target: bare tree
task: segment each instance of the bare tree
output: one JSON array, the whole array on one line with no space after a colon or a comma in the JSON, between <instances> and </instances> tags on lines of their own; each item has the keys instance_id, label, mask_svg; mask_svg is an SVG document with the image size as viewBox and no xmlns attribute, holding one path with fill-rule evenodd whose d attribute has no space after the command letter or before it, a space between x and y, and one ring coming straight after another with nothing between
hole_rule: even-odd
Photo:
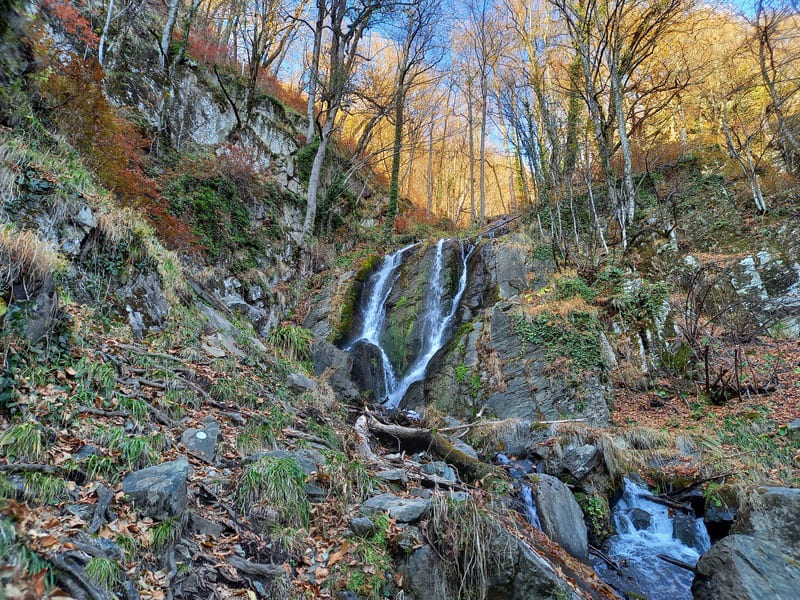
<instances>
[{"instance_id":1,"label":"bare tree","mask_svg":"<svg viewBox=\"0 0 800 600\"><path fill-rule=\"evenodd\" d=\"M394 102L395 108L394 117L395 121L388 205L383 234L388 237L393 231L398 202L399 175L403 138L404 114L407 95L410 89L421 76L435 67L443 55L441 46L435 43L437 32L437 23L440 18L441 0L418 0L404 7L398 27L397 71Z\"/></svg>"},{"instance_id":2,"label":"bare tree","mask_svg":"<svg viewBox=\"0 0 800 600\"><path fill-rule=\"evenodd\" d=\"M307 240L314 227L317 209L317 198L323 166L327 151L327 147L336 125L338 114L350 90L350 81L356 62L359 58L359 46L365 31L372 24L377 12L387 4L378 0L317 0L325 5L326 27L329 32L329 41L326 64L327 74L324 80L317 74L319 89L319 107L315 120L320 133L320 141L314 159L308 184L307 205L303 228L303 237Z\"/></svg>"}]
</instances>

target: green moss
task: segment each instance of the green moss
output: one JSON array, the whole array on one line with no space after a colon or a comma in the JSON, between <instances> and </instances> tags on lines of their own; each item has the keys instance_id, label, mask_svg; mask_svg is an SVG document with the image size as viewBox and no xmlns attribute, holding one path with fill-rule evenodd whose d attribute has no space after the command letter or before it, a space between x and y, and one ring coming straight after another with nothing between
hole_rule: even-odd
<instances>
[{"instance_id":1,"label":"green moss","mask_svg":"<svg viewBox=\"0 0 800 600\"><path fill-rule=\"evenodd\" d=\"M307 187L308 183L319 144L319 138L316 138L298 150L295 157L295 165L298 176L302 184Z\"/></svg>"},{"instance_id":2,"label":"green moss","mask_svg":"<svg viewBox=\"0 0 800 600\"><path fill-rule=\"evenodd\" d=\"M531 319L519 315L515 316L513 326L515 334L523 341L523 345L543 348L547 360L552 362L560 357L568 358L577 372L594 371L602 366L602 358L600 353L599 334L602 329L600 322L594 314L583 312L575 312L563 318L544 312Z\"/></svg>"},{"instance_id":3,"label":"green moss","mask_svg":"<svg viewBox=\"0 0 800 600\"><path fill-rule=\"evenodd\" d=\"M568 276L559 278L556 282L555 289L555 298L558 300L568 300L578 296L588 303L593 303L599 293L589 286L584 279L578 276Z\"/></svg>"}]
</instances>

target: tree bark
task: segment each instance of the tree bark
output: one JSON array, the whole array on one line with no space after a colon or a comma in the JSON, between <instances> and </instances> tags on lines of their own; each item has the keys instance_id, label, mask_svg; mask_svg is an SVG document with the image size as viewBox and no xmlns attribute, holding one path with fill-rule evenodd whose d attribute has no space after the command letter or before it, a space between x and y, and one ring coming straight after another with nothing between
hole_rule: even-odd
<instances>
[{"instance_id":1,"label":"tree bark","mask_svg":"<svg viewBox=\"0 0 800 600\"><path fill-rule=\"evenodd\" d=\"M166 23L162 32L161 43L160 67L164 69L168 63L169 47L176 22L178 9L180 4L179 0L170 0L168 14Z\"/></svg>"}]
</instances>

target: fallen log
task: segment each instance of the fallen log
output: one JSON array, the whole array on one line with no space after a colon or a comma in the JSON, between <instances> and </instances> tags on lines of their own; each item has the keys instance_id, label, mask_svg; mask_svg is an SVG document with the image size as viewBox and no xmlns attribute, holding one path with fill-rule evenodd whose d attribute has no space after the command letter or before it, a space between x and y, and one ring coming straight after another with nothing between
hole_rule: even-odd
<instances>
[{"instance_id":1,"label":"fallen log","mask_svg":"<svg viewBox=\"0 0 800 600\"><path fill-rule=\"evenodd\" d=\"M623 574L618 564L609 556L601 550L590 543L588 546L589 551L597 556L611 568L615 570L619 575Z\"/></svg>"},{"instance_id":2,"label":"fallen log","mask_svg":"<svg viewBox=\"0 0 800 600\"><path fill-rule=\"evenodd\" d=\"M692 507L667 498L656 496L649 494L644 494L639 497L641 497L656 504L660 504L664 506L689 513L693 513Z\"/></svg>"},{"instance_id":3,"label":"fallen log","mask_svg":"<svg viewBox=\"0 0 800 600\"><path fill-rule=\"evenodd\" d=\"M495 473L495 469L489 465L465 453L457 448L444 436L430 430L383 423L373 417L369 418L369 429L378 434L396 439L399 444L422 450L429 450L440 456L442 460L451 464L456 467L463 479L468 480L478 480Z\"/></svg>"}]
</instances>

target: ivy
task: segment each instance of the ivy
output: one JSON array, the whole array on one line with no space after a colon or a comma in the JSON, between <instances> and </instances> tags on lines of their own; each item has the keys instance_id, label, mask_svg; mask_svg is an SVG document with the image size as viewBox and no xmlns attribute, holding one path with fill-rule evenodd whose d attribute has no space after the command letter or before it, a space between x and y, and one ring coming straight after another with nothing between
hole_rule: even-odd
<instances>
[{"instance_id":1,"label":"ivy","mask_svg":"<svg viewBox=\"0 0 800 600\"><path fill-rule=\"evenodd\" d=\"M578 372L592 371L602 365L602 358L600 353L599 336L601 324L595 315L587 312L574 312L564 318L546 312L529 319L522 315L517 315L514 319L513 328L516 335L522 340L524 345L543 348L547 361L552 362L561 357L567 357Z\"/></svg>"}]
</instances>

